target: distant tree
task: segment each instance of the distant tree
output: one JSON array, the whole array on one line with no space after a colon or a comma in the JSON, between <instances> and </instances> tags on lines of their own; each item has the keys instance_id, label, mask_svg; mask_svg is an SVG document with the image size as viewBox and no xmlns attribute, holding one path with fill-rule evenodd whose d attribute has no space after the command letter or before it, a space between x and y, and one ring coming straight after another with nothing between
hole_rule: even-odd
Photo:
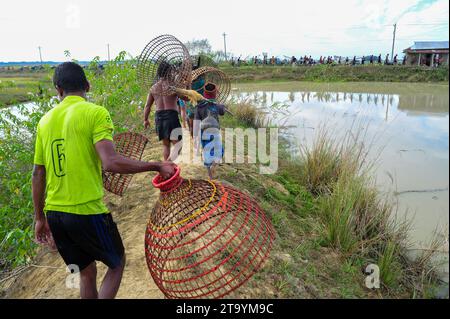
<instances>
[{"instance_id":1,"label":"distant tree","mask_svg":"<svg viewBox=\"0 0 450 319\"><path fill-rule=\"evenodd\" d=\"M220 61L225 60L224 52L220 50L216 51L214 51L210 54L212 58L215 62L222 62Z\"/></svg>"},{"instance_id":2,"label":"distant tree","mask_svg":"<svg viewBox=\"0 0 450 319\"><path fill-rule=\"evenodd\" d=\"M208 40L206 39L201 39L199 40L195 39L186 43L185 44L191 55L206 54L210 54L212 50L212 48Z\"/></svg>"},{"instance_id":3,"label":"distant tree","mask_svg":"<svg viewBox=\"0 0 450 319\"><path fill-rule=\"evenodd\" d=\"M221 63L225 61L226 61L225 56L225 55L224 51L220 50L216 50L218 51L212 51L210 54L211 58L217 63ZM228 61L229 59L230 61L232 56L233 58L234 54L231 52L227 52Z\"/></svg>"},{"instance_id":4,"label":"distant tree","mask_svg":"<svg viewBox=\"0 0 450 319\"><path fill-rule=\"evenodd\" d=\"M71 54L69 50L65 50L64 53L65 57L70 58L71 56Z\"/></svg>"}]
</instances>

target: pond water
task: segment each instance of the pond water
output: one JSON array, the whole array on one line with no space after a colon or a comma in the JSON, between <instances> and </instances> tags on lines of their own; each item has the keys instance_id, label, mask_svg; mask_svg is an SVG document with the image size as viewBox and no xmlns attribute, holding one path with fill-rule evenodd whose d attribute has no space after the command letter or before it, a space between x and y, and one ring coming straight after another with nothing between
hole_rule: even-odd
<instances>
[{"instance_id":1,"label":"pond water","mask_svg":"<svg viewBox=\"0 0 450 319\"><path fill-rule=\"evenodd\" d=\"M444 239L448 239L449 205L449 86L441 84L365 83L354 83L322 84L298 82L294 83L277 83L236 85L233 89L233 98L241 100L246 100L268 110L269 117L274 124L285 126L284 134L290 141L292 154L298 153L300 144L310 144L320 128L324 126L336 137L343 136L345 132L363 129L366 141L370 148L369 156L373 159L377 158L376 173L377 184L381 190L392 193L398 201L399 217L406 217L412 220L411 240L416 248L423 248L435 232ZM448 241L443 250L448 253Z\"/></svg>"}]
</instances>

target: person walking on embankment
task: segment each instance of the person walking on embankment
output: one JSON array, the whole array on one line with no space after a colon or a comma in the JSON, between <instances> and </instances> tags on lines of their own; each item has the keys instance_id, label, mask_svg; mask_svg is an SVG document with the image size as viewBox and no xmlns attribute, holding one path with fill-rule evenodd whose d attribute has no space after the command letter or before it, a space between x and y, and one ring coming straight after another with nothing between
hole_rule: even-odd
<instances>
[{"instance_id":1,"label":"person walking on embankment","mask_svg":"<svg viewBox=\"0 0 450 319\"><path fill-rule=\"evenodd\" d=\"M181 129L181 124L179 118L179 107L177 103L179 97L175 92L168 95L163 95L162 92L168 91L170 86L169 78L174 71L173 67L167 62L162 62L159 66L157 72L158 81L152 86L148 95L144 111L144 128L146 129L150 126L149 117L153 103L156 105L155 120L155 128L159 139L163 144L163 157L165 161L169 160L171 153L171 146L174 146L182 140ZM177 156L179 154L173 154L173 156Z\"/></svg>"},{"instance_id":2,"label":"person walking on embankment","mask_svg":"<svg viewBox=\"0 0 450 319\"><path fill-rule=\"evenodd\" d=\"M217 92L217 86L213 83L206 83L204 90L204 99L196 107L194 119L200 122L200 137L203 153L204 164L207 169L209 178L210 180L214 179L214 169L216 165L220 163L224 154L224 150L221 138L219 116L223 116L226 110L225 106L216 102Z\"/></svg>"},{"instance_id":3,"label":"person walking on embankment","mask_svg":"<svg viewBox=\"0 0 450 319\"><path fill-rule=\"evenodd\" d=\"M80 273L80 298L114 298L119 288L125 264L125 256L124 247L116 225L103 200L103 192L102 169L114 173L130 174L149 171L159 172L165 178L171 177L175 170L175 164L167 162L145 162L128 159L116 153L112 140L114 126L109 113L104 107L90 103L85 99L90 87L83 70L77 63L66 62L59 65L55 70L53 82L61 102L43 116L37 127L37 135L35 144L34 167L32 178L32 188L35 218L35 238L38 243L55 246L66 264ZM104 263L108 268L99 290L97 288L97 275L96 260Z\"/></svg>"}]
</instances>

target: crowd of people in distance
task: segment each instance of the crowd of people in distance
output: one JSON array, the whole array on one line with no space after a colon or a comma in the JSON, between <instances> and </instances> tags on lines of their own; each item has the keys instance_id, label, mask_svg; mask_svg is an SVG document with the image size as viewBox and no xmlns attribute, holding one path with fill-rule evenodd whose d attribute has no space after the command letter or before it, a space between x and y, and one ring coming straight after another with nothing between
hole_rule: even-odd
<instances>
[{"instance_id":1,"label":"crowd of people in distance","mask_svg":"<svg viewBox=\"0 0 450 319\"><path fill-rule=\"evenodd\" d=\"M384 58L381 53L377 56L372 54L372 55L363 56L359 57L354 54L353 58L346 56L328 56L326 55L322 56L318 59L313 58L311 55L306 55L298 57L298 59L296 56L280 58L273 55L270 59L266 54L261 57L255 56L245 60L240 57L233 57L231 60L231 65L238 67L242 65L270 65L275 66L286 65L290 65L294 66L299 65L337 65L366 65L370 64L372 65L376 64L381 65L407 65L407 57L405 54L400 60L397 53L391 60L390 54L386 54ZM431 66L438 67L443 64L443 58L438 55L434 55L434 57Z\"/></svg>"}]
</instances>

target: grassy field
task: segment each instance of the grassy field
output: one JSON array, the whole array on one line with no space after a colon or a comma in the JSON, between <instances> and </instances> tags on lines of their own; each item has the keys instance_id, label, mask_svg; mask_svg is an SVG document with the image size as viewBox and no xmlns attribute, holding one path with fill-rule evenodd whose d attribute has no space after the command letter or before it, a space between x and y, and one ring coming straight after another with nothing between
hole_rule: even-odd
<instances>
[{"instance_id":1,"label":"grassy field","mask_svg":"<svg viewBox=\"0 0 450 319\"><path fill-rule=\"evenodd\" d=\"M423 82L430 83L449 82L449 67L433 68L423 67L371 65L357 66L332 65L298 66L294 67L290 66L250 66L232 67L229 65L221 65L220 68L229 75L232 81L239 82L307 81L318 82ZM37 93L44 89L51 88L51 71L47 69L43 71L21 71L18 69L8 71L4 69L0 69L0 105L10 105L30 100L30 93Z\"/></svg>"},{"instance_id":2,"label":"grassy field","mask_svg":"<svg viewBox=\"0 0 450 319\"><path fill-rule=\"evenodd\" d=\"M0 70L0 105L10 105L22 102L28 101L31 99L30 94L38 93L43 90L51 86L51 79L48 71L28 71L22 72L18 70L10 71Z\"/></svg>"},{"instance_id":3,"label":"grassy field","mask_svg":"<svg viewBox=\"0 0 450 319\"><path fill-rule=\"evenodd\" d=\"M435 68L402 66L366 65L351 66L341 65L316 65L314 66L243 66L239 67L221 66L221 69L229 75L233 81L237 82L270 81L303 81L326 82L370 82L374 81L379 82L448 82L449 78L449 71L448 67Z\"/></svg>"}]
</instances>

